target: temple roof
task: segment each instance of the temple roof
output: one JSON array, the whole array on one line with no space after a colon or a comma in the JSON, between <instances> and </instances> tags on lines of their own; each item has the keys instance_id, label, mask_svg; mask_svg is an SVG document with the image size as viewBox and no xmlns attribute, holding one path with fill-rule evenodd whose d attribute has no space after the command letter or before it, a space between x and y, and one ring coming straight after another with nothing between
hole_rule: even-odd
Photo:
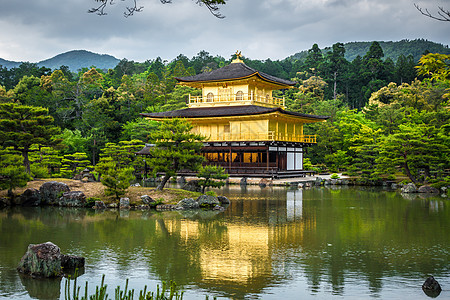
<instances>
[{"instance_id":1,"label":"temple roof","mask_svg":"<svg viewBox=\"0 0 450 300\"><path fill-rule=\"evenodd\" d=\"M209 82L242 79L248 78L253 76L257 76L263 80L266 81L285 86L293 86L295 82L288 80L282 79L256 70L248 66L243 63L232 63L228 65L210 72L194 75L195 76L180 77L174 78L181 82Z\"/></svg>"},{"instance_id":2,"label":"temple roof","mask_svg":"<svg viewBox=\"0 0 450 300\"><path fill-rule=\"evenodd\" d=\"M286 111L279 107L266 107L254 105L244 105L240 106L228 106L189 108L164 112L148 113L141 113L142 117L157 118L206 118L217 117L240 116L255 115L266 114L275 112L279 112L283 114L312 119L321 120L325 120L329 118L329 116L322 116L305 114L296 112Z\"/></svg>"}]
</instances>

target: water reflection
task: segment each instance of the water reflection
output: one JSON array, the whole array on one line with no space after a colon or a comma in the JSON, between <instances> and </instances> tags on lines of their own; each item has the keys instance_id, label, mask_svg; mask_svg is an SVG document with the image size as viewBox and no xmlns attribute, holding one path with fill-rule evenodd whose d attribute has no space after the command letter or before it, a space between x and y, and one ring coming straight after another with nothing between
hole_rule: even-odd
<instances>
[{"instance_id":1,"label":"water reflection","mask_svg":"<svg viewBox=\"0 0 450 300\"><path fill-rule=\"evenodd\" d=\"M327 298L347 296L355 298L403 296L411 299L424 297L420 287L424 278L431 274L438 278L444 278L449 286L450 237L447 233L450 228L450 211L448 203L438 198L414 200L408 200L393 192L370 189L335 188L289 189L273 187L225 187L217 192L233 200L226 212L208 211L176 211L166 212L144 211L112 211L96 212L91 210L50 208L11 208L0 211L0 296L19 295L25 291L31 297L41 299L58 297L54 289L59 284L25 280L17 275L15 268L29 243L51 241L59 245L64 253L86 256L86 273L78 279L98 282L104 272L111 288L123 282L125 277L131 278L132 288L140 289L149 281L174 280L180 285L192 288L185 299L197 298L202 292L235 299L254 297L267 299L285 298L310 297L317 294ZM45 292L38 294L39 286Z\"/></svg>"}]
</instances>

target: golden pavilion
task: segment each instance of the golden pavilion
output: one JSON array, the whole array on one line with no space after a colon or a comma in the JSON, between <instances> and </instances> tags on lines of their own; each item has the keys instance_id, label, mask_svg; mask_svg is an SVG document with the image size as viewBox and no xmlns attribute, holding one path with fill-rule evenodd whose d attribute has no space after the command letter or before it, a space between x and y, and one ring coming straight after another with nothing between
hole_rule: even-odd
<instances>
[{"instance_id":1,"label":"golden pavilion","mask_svg":"<svg viewBox=\"0 0 450 300\"><path fill-rule=\"evenodd\" d=\"M285 110L285 99L273 97L273 90L292 88L295 82L275 77L256 70L246 65L240 58L240 53L237 53L237 58L228 65L213 71L192 76L176 78L181 85L202 89L202 96L189 96L188 107L184 109L163 112L149 113L142 113L141 115L152 120L160 121L169 118L183 118L192 123L194 131L206 137L202 152L208 164L219 165L226 169L230 176L273 177L273 178L301 176L311 171L303 170L303 155L305 148L316 143L316 135L303 135L304 124L324 121L329 117L304 114Z\"/></svg>"}]
</instances>

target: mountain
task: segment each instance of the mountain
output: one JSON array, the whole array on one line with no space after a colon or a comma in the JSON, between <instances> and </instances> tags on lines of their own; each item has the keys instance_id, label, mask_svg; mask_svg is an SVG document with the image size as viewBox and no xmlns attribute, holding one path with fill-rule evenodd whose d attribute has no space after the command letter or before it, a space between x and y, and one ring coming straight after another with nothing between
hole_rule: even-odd
<instances>
[{"instance_id":1,"label":"mountain","mask_svg":"<svg viewBox=\"0 0 450 300\"><path fill-rule=\"evenodd\" d=\"M428 51L433 53L450 54L450 47L423 39L417 39L415 40L387 41L388 42L380 41L378 42L383 50L384 54L384 59L390 58L395 62L400 55L402 54L406 56L411 55L413 56L415 61L417 62L425 51ZM345 58L350 61L356 58L358 55L362 57L366 54L369 49L372 42L350 42L343 44L346 50L345 54ZM307 55L308 51L302 51L287 58L290 59L304 60ZM321 49L324 54L329 51L331 51L331 47Z\"/></svg>"},{"instance_id":2,"label":"mountain","mask_svg":"<svg viewBox=\"0 0 450 300\"><path fill-rule=\"evenodd\" d=\"M102 54L98 54L84 50L75 50L60 54L55 56L55 57L45 60L39 62L38 65L39 67L44 66L52 69L56 69L63 65L68 66L70 70L74 72L85 67L90 68L88 67L94 66L100 69L112 69L118 64L120 60L110 55Z\"/></svg>"},{"instance_id":3,"label":"mountain","mask_svg":"<svg viewBox=\"0 0 450 300\"><path fill-rule=\"evenodd\" d=\"M53 69L58 69L63 65L68 66L71 71L76 72L84 67L88 68L92 66L96 66L98 68L107 70L108 69L113 69L120 61L120 60L110 55L103 54L99 54L84 50L75 50L67 52L55 56L49 59L44 60L37 63L37 67L45 67ZM0 65L9 69L19 66L22 62L18 62L8 61L0 58Z\"/></svg>"},{"instance_id":4,"label":"mountain","mask_svg":"<svg viewBox=\"0 0 450 300\"><path fill-rule=\"evenodd\" d=\"M22 62L18 62L10 61L0 58L0 66L6 67L8 69L15 68L13 67L18 67L21 63Z\"/></svg>"}]
</instances>

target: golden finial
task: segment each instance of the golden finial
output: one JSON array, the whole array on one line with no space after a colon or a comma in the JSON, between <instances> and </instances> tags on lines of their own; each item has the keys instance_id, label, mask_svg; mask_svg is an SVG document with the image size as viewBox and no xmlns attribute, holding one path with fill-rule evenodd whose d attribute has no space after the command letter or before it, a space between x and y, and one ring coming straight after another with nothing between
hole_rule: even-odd
<instances>
[{"instance_id":1,"label":"golden finial","mask_svg":"<svg viewBox=\"0 0 450 300\"><path fill-rule=\"evenodd\" d=\"M236 56L236 58L230 63L245 63L240 59L242 56L241 51L237 50L235 54Z\"/></svg>"}]
</instances>

